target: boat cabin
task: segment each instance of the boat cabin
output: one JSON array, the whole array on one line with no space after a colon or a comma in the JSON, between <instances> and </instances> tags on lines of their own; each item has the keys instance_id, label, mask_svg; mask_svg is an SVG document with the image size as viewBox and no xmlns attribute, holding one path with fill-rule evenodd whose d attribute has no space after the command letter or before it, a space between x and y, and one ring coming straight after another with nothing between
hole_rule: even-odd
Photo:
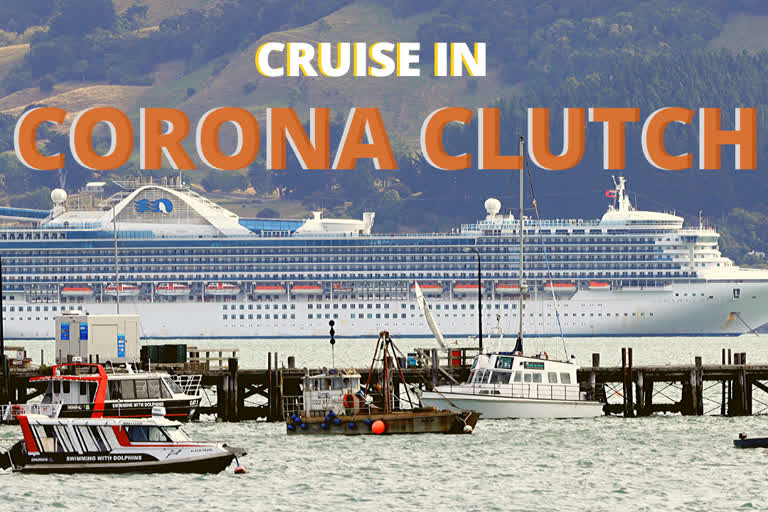
<instances>
[{"instance_id":1,"label":"boat cabin","mask_svg":"<svg viewBox=\"0 0 768 512\"><path fill-rule=\"evenodd\" d=\"M326 373L305 376L303 380L303 407L306 414L310 416L325 416L328 412L333 411L338 414L342 414L358 410L361 402L359 395L361 375L356 372L341 370L330 370Z\"/></svg>"},{"instance_id":2,"label":"boat cabin","mask_svg":"<svg viewBox=\"0 0 768 512\"><path fill-rule=\"evenodd\" d=\"M499 394L525 398L579 400L580 390L577 378L577 366L569 362L549 360L544 352L537 357L524 356L510 352L495 352L497 353L482 354L475 358L468 380L465 385L473 387L476 394Z\"/></svg>"}]
</instances>

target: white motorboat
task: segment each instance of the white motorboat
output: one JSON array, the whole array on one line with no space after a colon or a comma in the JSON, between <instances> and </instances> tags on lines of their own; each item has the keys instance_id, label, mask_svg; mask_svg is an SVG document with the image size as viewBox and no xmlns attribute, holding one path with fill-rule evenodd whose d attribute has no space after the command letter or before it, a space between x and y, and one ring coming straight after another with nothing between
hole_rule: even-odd
<instances>
[{"instance_id":1,"label":"white motorboat","mask_svg":"<svg viewBox=\"0 0 768 512\"><path fill-rule=\"evenodd\" d=\"M59 419L38 415L20 416L19 421L22 431L23 439L14 444L10 450L0 452L0 468L29 473L115 473L138 472L153 473L164 472L217 473L223 470L237 457L245 455L245 450L217 443L202 443L192 441L180 427L180 423L163 418L161 409L157 415L146 419Z\"/></svg>"},{"instance_id":2,"label":"white motorboat","mask_svg":"<svg viewBox=\"0 0 768 512\"><path fill-rule=\"evenodd\" d=\"M533 357L523 355L523 315L525 297L528 288L524 281L524 245L522 232L520 234L518 284L516 288L519 331L514 350L510 352L500 352L480 353L474 360L468 380L462 384L437 386L433 390L422 392L422 401L425 406L477 411L485 418L576 418L601 416L603 411L603 403L595 399L593 391L582 391L577 380L577 366L566 355L563 361L550 360L546 352L542 352ZM556 296L563 290L569 292L576 287L571 283L553 283L551 279L544 288L552 293L553 303L557 302ZM440 345L444 346L442 335L428 312L428 308L424 307L426 320ZM520 218L523 219L523 171L521 168L520 183ZM499 329L498 342L500 346L504 338ZM524 151L522 137L519 150Z\"/></svg>"},{"instance_id":3,"label":"white motorboat","mask_svg":"<svg viewBox=\"0 0 768 512\"><path fill-rule=\"evenodd\" d=\"M580 390L576 374L578 367L570 362L549 360L545 353L533 358L510 352L493 352L478 355L475 359L467 382L456 385L437 386L435 390L422 392L422 402L426 406L459 410L471 410L481 413L482 419L519 418L571 418L594 417L602 415L603 403L594 399L586 392Z\"/></svg>"}]
</instances>

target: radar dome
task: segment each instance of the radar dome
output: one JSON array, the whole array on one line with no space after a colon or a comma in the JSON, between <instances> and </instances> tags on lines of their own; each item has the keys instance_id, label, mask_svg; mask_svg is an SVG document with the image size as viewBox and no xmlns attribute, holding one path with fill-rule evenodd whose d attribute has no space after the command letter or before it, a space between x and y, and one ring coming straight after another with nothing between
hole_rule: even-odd
<instances>
[{"instance_id":1,"label":"radar dome","mask_svg":"<svg viewBox=\"0 0 768 512\"><path fill-rule=\"evenodd\" d=\"M494 198L490 198L485 201L484 205L486 210L489 215L494 215L498 214L501 208L501 203L498 199Z\"/></svg>"},{"instance_id":2,"label":"radar dome","mask_svg":"<svg viewBox=\"0 0 768 512\"><path fill-rule=\"evenodd\" d=\"M65 202L67 198L67 194L65 190L61 189L54 189L51 193L51 199L54 204L57 205Z\"/></svg>"}]
</instances>

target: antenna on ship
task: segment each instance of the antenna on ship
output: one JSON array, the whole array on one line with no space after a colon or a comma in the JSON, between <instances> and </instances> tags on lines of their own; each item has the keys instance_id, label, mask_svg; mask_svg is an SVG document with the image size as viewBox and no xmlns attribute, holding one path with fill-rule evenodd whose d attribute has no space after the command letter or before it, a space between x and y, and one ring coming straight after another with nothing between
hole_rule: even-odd
<instances>
[{"instance_id":1,"label":"antenna on ship","mask_svg":"<svg viewBox=\"0 0 768 512\"><path fill-rule=\"evenodd\" d=\"M524 137L520 135L519 146L519 153L523 158L523 164L520 169L519 190L519 284L519 322L518 335L514 351L522 354L523 350L523 307L524 285L523 281L524 261L524 238L523 234L524 228L524 189L523 185L525 161L524 154Z\"/></svg>"},{"instance_id":2,"label":"antenna on ship","mask_svg":"<svg viewBox=\"0 0 768 512\"><path fill-rule=\"evenodd\" d=\"M116 312L119 316L120 312L120 283L119 276L118 253L118 241L116 223L116 214L115 205L113 202L112 206L113 220L114 250L115 278L116 304Z\"/></svg>"}]
</instances>

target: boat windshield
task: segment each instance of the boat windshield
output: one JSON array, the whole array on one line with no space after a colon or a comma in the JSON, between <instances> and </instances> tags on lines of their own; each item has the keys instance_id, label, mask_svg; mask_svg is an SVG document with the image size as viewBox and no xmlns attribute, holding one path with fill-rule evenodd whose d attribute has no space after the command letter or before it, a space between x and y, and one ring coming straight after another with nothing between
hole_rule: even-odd
<instances>
[{"instance_id":1,"label":"boat windshield","mask_svg":"<svg viewBox=\"0 0 768 512\"><path fill-rule=\"evenodd\" d=\"M182 394L183 392L182 390L177 383L173 379L169 378L162 378L163 382L167 385L171 392L175 394Z\"/></svg>"},{"instance_id":2,"label":"boat windshield","mask_svg":"<svg viewBox=\"0 0 768 512\"><path fill-rule=\"evenodd\" d=\"M169 442L169 437L160 427L152 426L126 426L125 430L128 437L131 442Z\"/></svg>"},{"instance_id":3,"label":"boat windshield","mask_svg":"<svg viewBox=\"0 0 768 512\"><path fill-rule=\"evenodd\" d=\"M190 441L190 439L186 432L178 426L171 426L169 427L164 427L166 434L170 437L171 441L176 442L186 442Z\"/></svg>"}]
</instances>

